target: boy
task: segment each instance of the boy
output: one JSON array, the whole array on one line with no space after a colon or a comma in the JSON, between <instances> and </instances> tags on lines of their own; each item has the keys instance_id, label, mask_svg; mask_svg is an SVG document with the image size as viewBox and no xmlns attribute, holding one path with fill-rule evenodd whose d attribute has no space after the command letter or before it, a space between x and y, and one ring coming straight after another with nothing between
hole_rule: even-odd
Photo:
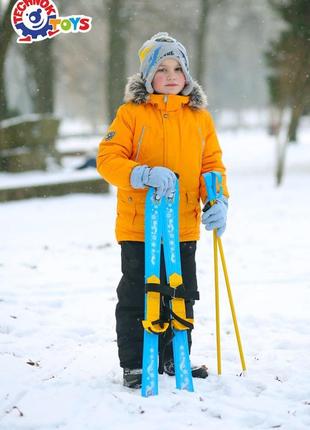
<instances>
[{"instance_id":1,"label":"boy","mask_svg":"<svg viewBox=\"0 0 310 430\"><path fill-rule=\"evenodd\" d=\"M186 289L197 292L196 265L195 260L196 242L199 238L201 208L200 199L205 202L207 197L202 174L214 170L221 172L223 177L224 196L202 216L202 221L208 231L216 228L219 236L225 231L228 195L225 170L221 157L222 153L216 135L212 119L206 108L206 97L201 88L192 78L189 72L187 53L183 45L166 33L158 33L143 44L139 51L140 63L140 72L129 79L125 92L125 103L119 109L115 118L100 145L97 160L97 169L105 180L118 187L118 197L116 227L116 237L121 246L123 275L117 289L118 301L116 308L116 328L120 365L123 369L124 385L134 389L141 386L143 340L144 298L144 206L148 186L156 188L157 199L174 193L176 180L175 172L179 174L180 194L179 221L180 227L180 249L183 280ZM171 329L160 336L160 371L174 376L174 367L171 343ZM204 378L208 375L206 366L200 366L192 369L193 376ZM186 302L187 318L193 318L193 300ZM166 282L163 257L161 263L161 282ZM168 305L163 299L163 314ZM189 348L191 345L191 334L188 330Z\"/></svg>"}]
</instances>

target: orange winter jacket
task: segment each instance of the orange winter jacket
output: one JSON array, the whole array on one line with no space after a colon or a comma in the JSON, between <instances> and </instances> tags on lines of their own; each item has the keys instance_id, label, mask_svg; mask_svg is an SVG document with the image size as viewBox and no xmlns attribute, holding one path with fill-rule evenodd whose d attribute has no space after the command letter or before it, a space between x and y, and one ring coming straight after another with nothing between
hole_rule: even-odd
<instances>
[{"instance_id":1,"label":"orange winter jacket","mask_svg":"<svg viewBox=\"0 0 310 430\"><path fill-rule=\"evenodd\" d=\"M211 116L205 108L206 98L199 85L195 84L193 91L189 96L153 94L148 94L139 75L134 75L126 86L125 103L119 108L116 116L100 144L97 159L97 169L104 179L118 188L117 199L116 237L118 241L144 241L144 205L147 188L139 190L132 188L130 182L130 176L133 168L139 165L158 166L164 166L179 174L180 194L179 222L180 226L180 241L199 240L201 206L200 208L200 198L203 202L207 198L202 173L214 170L222 172L224 193L228 197L226 182L225 168L222 162L222 154L218 141Z\"/></svg>"}]
</instances>

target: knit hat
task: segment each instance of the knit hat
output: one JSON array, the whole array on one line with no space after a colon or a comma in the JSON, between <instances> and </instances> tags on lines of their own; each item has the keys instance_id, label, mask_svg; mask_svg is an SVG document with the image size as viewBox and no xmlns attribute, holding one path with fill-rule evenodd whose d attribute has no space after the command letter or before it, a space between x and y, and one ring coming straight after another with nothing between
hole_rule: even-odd
<instances>
[{"instance_id":1,"label":"knit hat","mask_svg":"<svg viewBox=\"0 0 310 430\"><path fill-rule=\"evenodd\" d=\"M189 95L193 88L193 81L189 71L189 63L187 53L185 48L182 44L165 32L161 32L154 35L151 39L146 41L139 50L140 66L140 70L142 78L145 82L145 86L148 93L153 93L152 80L160 63L166 58L175 58L180 64L184 73L186 82L184 89L182 91L182 95Z\"/></svg>"}]
</instances>

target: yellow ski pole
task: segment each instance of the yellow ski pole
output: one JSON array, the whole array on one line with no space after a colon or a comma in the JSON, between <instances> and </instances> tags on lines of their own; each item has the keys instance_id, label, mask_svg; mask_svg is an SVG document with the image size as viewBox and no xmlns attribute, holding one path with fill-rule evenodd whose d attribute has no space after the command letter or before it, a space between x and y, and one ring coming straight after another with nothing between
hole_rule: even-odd
<instances>
[{"instance_id":1,"label":"yellow ski pole","mask_svg":"<svg viewBox=\"0 0 310 430\"><path fill-rule=\"evenodd\" d=\"M213 231L213 242L214 264L214 274L215 296L215 307L216 329L216 338L217 360L217 367L218 375L221 375L222 371L221 354L221 345L220 322L219 283L218 270L218 258L217 231L215 228ZM214 203L216 199L216 175L213 175L213 171L212 173L207 173L203 175L206 185L208 196L208 201L202 211L207 211Z\"/></svg>"},{"instance_id":2,"label":"yellow ski pole","mask_svg":"<svg viewBox=\"0 0 310 430\"><path fill-rule=\"evenodd\" d=\"M215 228L213 231L213 238L214 260L214 270L215 292L215 302L216 324L216 336L217 358L217 365L218 375L221 375L222 371L221 358L221 350L220 327L220 314L219 295L219 291L218 268L218 259L217 232Z\"/></svg>"},{"instance_id":3,"label":"yellow ski pole","mask_svg":"<svg viewBox=\"0 0 310 430\"><path fill-rule=\"evenodd\" d=\"M240 358L243 371L247 370L246 369L246 366L243 351L240 334L236 315L234 303L231 290L226 263L224 253L222 242L220 237L217 237L217 241L220 253L221 259L224 275L227 291L230 305L233 321L236 336L237 340Z\"/></svg>"},{"instance_id":4,"label":"yellow ski pole","mask_svg":"<svg viewBox=\"0 0 310 430\"><path fill-rule=\"evenodd\" d=\"M222 371L221 366L221 353L220 330L220 319L219 296L218 267L218 253L217 247L219 248L226 286L232 315L235 332L237 340L240 358L243 371L246 371L246 366L242 346L233 299L228 274L223 248L221 238L217 236L217 230L214 228L213 233L214 261L215 295L216 319L216 332L217 354L217 360L218 374L220 375ZM202 211L206 211L208 207L212 206L217 198L222 195L222 185L221 187L222 178L220 173L215 171L203 174L206 186L208 197L208 202ZM217 191L217 182L219 186L219 194Z\"/></svg>"}]
</instances>

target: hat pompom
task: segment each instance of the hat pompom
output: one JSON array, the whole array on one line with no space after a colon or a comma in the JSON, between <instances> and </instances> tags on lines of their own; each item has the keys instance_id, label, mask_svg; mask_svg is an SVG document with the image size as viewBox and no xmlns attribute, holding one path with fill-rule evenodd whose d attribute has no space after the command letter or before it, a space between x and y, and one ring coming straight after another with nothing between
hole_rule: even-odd
<instances>
[{"instance_id":1,"label":"hat pompom","mask_svg":"<svg viewBox=\"0 0 310 430\"><path fill-rule=\"evenodd\" d=\"M156 33L155 35L151 37L151 40L163 42L174 42L177 40L172 37L166 32L158 32L160 33Z\"/></svg>"}]
</instances>

